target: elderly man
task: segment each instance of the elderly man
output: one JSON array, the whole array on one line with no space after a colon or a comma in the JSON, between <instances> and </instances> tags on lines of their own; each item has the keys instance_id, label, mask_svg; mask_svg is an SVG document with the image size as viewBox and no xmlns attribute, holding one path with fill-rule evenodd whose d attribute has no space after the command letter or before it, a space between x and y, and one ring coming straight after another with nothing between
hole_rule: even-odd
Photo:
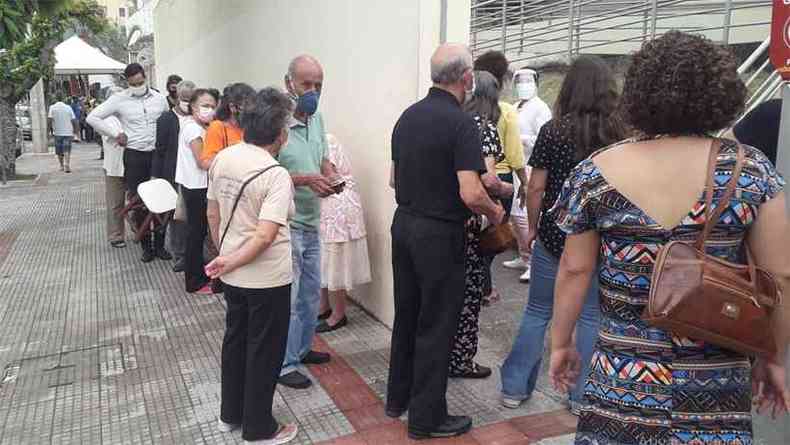
<instances>
[{"instance_id":1,"label":"elderly man","mask_svg":"<svg viewBox=\"0 0 790 445\"><path fill-rule=\"evenodd\" d=\"M386 414L391 417L399 417L408 409L408 435L413 439L454 436L468 432L471 427L471 418L448 415L446 397L450 351L463 304L465 280L464 254L465 238L465 221L474 213L484 215L495 224L502 223L505 210L489 198L480 180L480 173L485 172L480 135L473 118L461 109L466 97L473 92L474 84L471 53L465 45L445 44L438 48L431 59L431 75L434 85L426 97L406 110L396 124L392 137L392 178L398 206L392 225L392 257L394 277L395 318L392 336Z\"/></svg>"},{"instance_id":2,"label":"elderly man","mask_svg":"<svg viewBox=\"0 0 790 445\"><path fill-rule=\"evenodd\" d=\"M177 93L177 104L168 111L164 112L157 120L155 150L152 165L152 176L165 179L170 182L173 187L178 189L175 179L179 145L179 134L182 122L190 118L189 109L189 102L196 87L194 83L188 80L181 80L176 87ZM167 226L166 243L170 251L177 259L172 270L177 273L184 271L184 257L186 246L187 226L185 221L172 220Z\"/></svg>"},{"instance_id":3,"label":"elderly man","mask_svg":"<svg viewBox=\"0 0 790 445\"><path fill-rule=\"evenodd\" d=\"M118 145L124 148L123 155L124 175L127 191L131 194L136 194L138 185L150 179L156 135L156 122L160 115L168 109L168 103L165 97L147 86L145 71L141 65L133 63L126 67L124 74L129 87L123 92L115 94L91 112L87 118L87 123L102 135L115 139ZM164 237L158 231L152 238L150 234L140 241L143 252L141 261L145 263L152 261L156 257L165 260L173 259L164 247ZM111 116L116 116L120 122L122 127L120 131L107 124L104 120ZM147 212L135 212L133 218L138 226L146 219Z\"/></svg>"},{"instance_id":4,"label":"elderly man","mask_svg":"<svg viewBox=\"0 0 790 445\"><path fill-rule=\"evenodd\" d=\"M291 297L292 302L287 349L278 383L292 388L303 389L312 385L311 380L297 369L300 364L320 364L330 361L329 354L310 350L317 323L320 292L320 247L318 230L320 222L320 199L335 193L329 180L337 175L327 157L328 148L322 116L317 110L323 82L323 69L316 59L306 54L292 59L285 77L285 86L295 104L295 109L291 123L288 143L279 154L278 161L290 172L295 188L295 199L296 213L290 224L294 273Z\"/></svg>"}]
</instances>

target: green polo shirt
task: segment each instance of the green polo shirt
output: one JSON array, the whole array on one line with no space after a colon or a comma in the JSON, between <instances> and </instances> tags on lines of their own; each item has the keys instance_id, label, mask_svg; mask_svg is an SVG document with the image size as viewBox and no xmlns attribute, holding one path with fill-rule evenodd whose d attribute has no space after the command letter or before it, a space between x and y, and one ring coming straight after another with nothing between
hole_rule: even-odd
<instances>
[{"instance_id":1,"label":"green polo shirt","mask_svg":"<svg viewBox=\"0 0 790 445\"><path fill-rule=\"evenodd\" d=\"M327 153L327 145L323 120L319 112L308 118L306 125L295 119L291 122L288 143L279 153L278 160L292 175L305 174L316 174L321 172L321 164ZM294 199L296 211L295 215L291 220L291 227L304 230L318 231L320 223L320 199L308 186L296 187Z\"/></svg>"}]
</instances>

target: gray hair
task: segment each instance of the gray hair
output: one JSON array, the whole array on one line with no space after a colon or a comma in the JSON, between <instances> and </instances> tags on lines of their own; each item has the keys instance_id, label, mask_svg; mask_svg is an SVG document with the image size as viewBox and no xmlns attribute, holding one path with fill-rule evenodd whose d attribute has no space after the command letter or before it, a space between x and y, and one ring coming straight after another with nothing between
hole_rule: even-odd
<instances>
[{"instance_id":1,"label":"gray hair","mask_svg":"<svg viewBox=\"0 0 790 445\"><path fill-rule=\"evenodd\" d=\"M461 81L465 72L473 66L473 61L471 55L467 54L460 54L452 57L442 63L431 63L431 79L436 84L452 84Z\"/></svg>"},{"instance_id":2,"label":"gray hair","mask_svg":"<svg viewBox=\"0 0 790 445\"><path fill-rule=\"evenodd\" d=\"M464 110L470 113L478 115L484 119L489 121L496 125L501 114L501 111L498 104L500 95L500 88L499 83L495 77L490 73L486 71L474 71L475 81L475 92L472 98L464 106Z\"/></svg>"},{"instance_id":3,"label":"gray hair","mask_svg":"<svg viewBox=\"0 0 790 445\"><path fill-rule=\"evenodd\" d=\"M191 97L196 87L195 83L191 81L187 80L183 80L178 83L176 87L177 95L180 99L183 95L184 97L188 96Z\"/></svg>"},{"instance_id":4,"label":"gray hair","mask_svg":"<svg viewBox=\"0 0 790 445\"><path fill-rule=\"evenodd\" d=\"M243 104L243 108L241 116L241 126L244 132L244 141L261 147L270 145L276 141L281 132L288 124L293 112L293 101L278 88L268 87L261 90Z\"/></svg>"}]
</instances>

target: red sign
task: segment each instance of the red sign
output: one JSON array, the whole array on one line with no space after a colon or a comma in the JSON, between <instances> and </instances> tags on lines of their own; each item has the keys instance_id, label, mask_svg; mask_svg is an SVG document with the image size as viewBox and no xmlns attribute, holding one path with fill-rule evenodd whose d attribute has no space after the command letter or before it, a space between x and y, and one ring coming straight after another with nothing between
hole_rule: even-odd
<instances>
[{"instance_id":1,"label":"red sign","mask_svg":"<svg viewBox=\"0 0 790 445\"><path fill-rule=\"evenodd\" d=\"M770 58L771 62L775 68L785 80L790 80L790 0L773 0L772 24L771 31Z\"/></svg>"}]
</instances>

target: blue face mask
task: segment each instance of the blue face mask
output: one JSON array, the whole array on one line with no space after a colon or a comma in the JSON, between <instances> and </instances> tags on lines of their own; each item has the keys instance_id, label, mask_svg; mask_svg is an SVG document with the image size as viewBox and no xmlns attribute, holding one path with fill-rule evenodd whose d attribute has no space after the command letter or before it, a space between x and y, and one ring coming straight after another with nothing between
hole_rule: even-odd
<instances>
[{"instance_id":1,"label":"blue face mask","mask_svg":"<svg viewBox=\"0 0 790 445\"><path fill-rule=\"evenodd\" d=\"M317 110L319 102L320 97L320 93L317 91L311 91L300 96L296 100L296 111L305 114L309 116L313 115Z\"/></svg>"}]
</instances>

